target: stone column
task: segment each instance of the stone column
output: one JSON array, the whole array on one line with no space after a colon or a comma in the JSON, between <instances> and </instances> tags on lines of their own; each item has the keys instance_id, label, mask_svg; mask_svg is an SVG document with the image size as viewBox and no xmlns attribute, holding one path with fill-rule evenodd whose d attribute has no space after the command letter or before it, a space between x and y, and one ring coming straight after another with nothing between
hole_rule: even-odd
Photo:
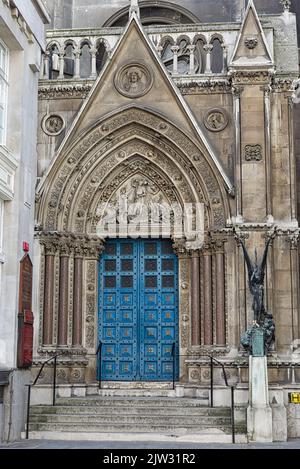
<instances>
[{"instance_id":1,"label":"stone column","mask_svg":"<svg viewBox=\"0 0 300 469\"><path fill-rule=\"evenodd\" d=\"M216 276L216 283L215 281L216 289L216 344L222 346L226 346L226 336L225 313L225 274L224 251L224 241L217 241L215 244L215 254Z\"/></svg>"},{"instance_id":2,"label":"stone column","mask_svg":"<svg viewBox=\"0 0 300 469\"><path fill-rule=\"evenodd\" d=\"M191 294L192 298L192 344L190 345L195 346L200 345L201 341L200 318L200 260L198 251L194 251L192 254L191 264L192 274L191 276L192 278Z\"/></svg>"},{"instance_id":3,"label":"stone column","mask_svg":"<svg viewBox=\"0 0 300 469\"><path fill-rule=\"evenodd\" d=\"M212 73L211 66L211 54L213 49L213 45L211 44L207 44L203 47L206 54L206 61L205 74L210 74Z\"/></svg>"},{"instance_id":4,"label":"stone column","mask_svg":"<svg viewBox=\"0 0 300 469\"><path fill-rule=\"evenodd\" d=\"M84 328L85 332L85 336L83 344L88 350L88 352L94 354L97 347L97 327L96 329L98 314L98 272L99 258L104 249L103 243L97 238L91 238L88 243L84 258L84 272L85 274L84 283L87 288L85 289L84 296L85 326Z\"/></svg>"},{"instance_id":5,"label":"stone column","mask_svg":"<svg viewBox=\"0 0 300 469\"><path fill-rule=\"evenodd\" d=\"M41 75L41 79L49 79L50 77L50 52L48 51L47 50L43 56L42 61Z\"/></svg>"},{"instance_id":6,"label":"stone column","mask_svg":"<svg viewBox=\"0 0 300 469\"><path fill-rule=\"evenodd\" d=\"M156 47L156 49L158 54L160 58L162 57L163 47L159 45Z\"/></svg>"},{"instance_id":7,"label":"stone column","mask_svg":"<svg viewBox=\"0 0 300 469\"><path fill-rule=\"evenodd\" d=\"M43 325L43 345L52 345L53 341L53 319L54 297L54 263L56 247L53 243L45 243L45 271L44 292Z\"/></svg>"},{"instance_id":8,"label":"stone column","mask_svg":"<svg viewBox=\"0 0 300 469\"><path fill-rule=\"evenodd\" d=\"M288 99L288 118L289 140L289 153L290 159L289 157L290 167L290 188L291 210L291 220L296 223L297 223L296 209L297 205L296 174L296 169L295 146L295 141L294 122L295 124L294 115L294 105L293 101L290 96Z\"/></svg>"},{"instance_id":9,"label":"stone column","mask_svg":"<svg viewBox=\"0 0 300 469\"><path fill-rule=\"evenodd\" d=\"M228 68L228 47L223 43L221 44L223 51L223 66L222 73L226 73Z\"/></svg>"},{"instance_id":10,"label":"stone column","mask_svg":"<svg viewBox=\"0 0 300 469\"><path fill-rule=\"evenodd\" d=\"M68 246L62 246L60 253L60 263L59 286L59 305L58 328L58 345L63 346L67 345L68 339L68 300L69 278L69 258L70 252Z\"/></svg>"},{"instance_id":11,"label":"stone column","mask_svg":"<svg viewBox=\"0 0 300 469\"><path fill-rule=\"evenodd\" d=\"M173 53L173 74L177 74L178 72L178 58L179 46L173 46L172 45L171 50Z\"/></svg>"},{"instance_id":12,"label":"stone column","mask_svg":"<svg viewBox=\"0 0 300 469\"><path fill-rule=\"evenodd\" d=\"M91 59L91 77L89 78L96 78L97 76L96 58L97 50L95 47L93 47L90 49Z\"/></svg>"},{"instance_id":13,"label":"stone column","mask_svg":"<svg viewBox=\"0 0 300 469\"><path fill-rule=\"evenodd\" d=\"M297 232L293 235L289 235L290 249L290 265L291 287L291 295L292 317L293 339L299 339L300 335L299 310L299 255L298 251L299 239L299 235Z\"/></svg>"},{"instance_id":14,"label":"stone column","mask_svg":"<svg viewBox=\"0 0 300 469\"><path fill-rule=\"evenodd\" d=\"M241 131L240 96L243 89L242 87L236 87L236 86L232 89L233 95L233 107L235 126L235 178L236 182L235 187L236 195L236 218L237 222L243 222L242 213L242 202L241 198L242 192L242 177L241 154Z\"/></svg>"},{"instance_id":15,"label":"stone column","mask_svg":"<svg viewBox=\"0 0 300 469\"><path fill-rule=\"evenodd\" d=\"M266 189L267 221L269 222L273 222L272 192L272 176L271 153L271 105L270 101L271 87L267 86L264 90L264 98L265 120L265 140L266 162Z\"/></svg>"},{"instance_id":16,"label":"stone column","mask_svg":"<svg viewBox=\"0 0 300 469\"><path fill-rule=\"evenodd\" d=\"M80 49L76 49L74 53L75 59L75 63L74 76L73 78L75 79L79 79L80 77L80 61L81 53Z\"/></svg>"},{"instance_id":17,"label":"stone column","mask_svg":"<svg viewBox=\"0 0 300 469\"><path fill-rule=\"evenodd\" d=\"M65 52L64 50L60 50L59 55L59 72L58 79L64 79L64 60Z\"/></svg>"},{"instance_id":18,"label":"stone column","mask_svg":"<svg viewBox=\"0 0 300 469\"><path fill-rule=\"evenodd\" d=\"M195 58L194 54L196 46L194 45L189 45L187 48L188 52L189 50L190 58L189 56L190 62L189 73L192 74L196 73L195 72Z\"/></svg>"},{"instance_id":19,"label":"stone column","mask_svg":"<svg viewBox=\"0 0 300 469\"><path fill-rule=\"evenodd\" d=\"M83 290L83 250L81 246L75 246L74 272L74 292L73 315L73 346L82 346L82 325L83 327L82 318L82 308L83 304L82 300Z\"/></svg>"},{"instance_id":20,"label":"stone column","mask_svg":"<svg viewBox=\"0 0 300 469\"><path fill-rule=\"evenodd\" d=\"M204 292L203 291L204 299L204 345L213 345L213 328L212 305L212 264L211 247L210 245L206 245L203 252L203 258Z\"/></svg>"}]
</instances>

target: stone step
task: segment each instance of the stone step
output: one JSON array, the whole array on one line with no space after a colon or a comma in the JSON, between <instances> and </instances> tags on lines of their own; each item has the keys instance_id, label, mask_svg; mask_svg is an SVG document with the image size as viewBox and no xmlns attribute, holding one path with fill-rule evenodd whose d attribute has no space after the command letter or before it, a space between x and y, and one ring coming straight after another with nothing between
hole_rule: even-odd
<instances>
[{"instance_id":1,"label":"stone step","mask_svg":"<svg viewBox=\"0 0 300 469\"><path fill-rule=\"evenodd\" d=\"M210 444L208 443L228 444L232 442L232 438L231 434L227 434L218 429L206 429L195 432L187 432L185 428L183 431L164 432L155 432L151 433L147 432L126 432L122 433L118 432L93 432L89 431L85 432L62 431L30 431L30 438L36 440L46 439L51 440L78 441L125 442L143 442L146 446L149 442L162 444L162 442L175 444L182 443L201 443ZM248 443L247 436L245 433L235 433L236 443L243 444ZM22 438L25 438L25 432L22 433Z\"/></svg>"},{"instance_id":2,"label":"stone step","mask_svg":"<svg viewBox=\"0 0 300 469\"><path fill-rule=\"evenodd\" d=\"M119 389L106 388L98 390L97 394L102 397L148 397L161 397L176 398L177 395L175 390L171 389ZM185 392L192 393L191 397L196 397L200 399L204 399L208 400L209 396L209 391L206 389L197 389L191 388L189 389L185 389Z\"/></svg>"},{"instance_id":3,"label":"stone step","mask_svg":"<svg viewBox=\"0 0 300 469\"><path fill-rule=\"evenodd\" d=\"M196 398L150 398L139 397L133 398L111 397L96 397L92 397L78 398L77 397L67 398L58 398L56 402L58 405L85 406L104 406L106 405L111 407L120 406L131 406L138 407L136 406L173 407L203 407L204 405L203 400Z\"/></svg>"},{"instance_id":4,"label":"stone step","mask_svg":"<svg viewBox=\"0 0 300 469\"><path fill-rule=\"evenodd\" d=\"M115 407L105 406L95 406L91 405L81 406L45 406L32 406L30 411L31 415L50 414L78 415L82 416L86 414L91 415L120 415L121 412L124 415L143 415L176 416L180 415L185 416L196 416L200 417L217 416L230 416L230 409L226 408L189 407L188 406L182 407L172 407L136 406L138 407L130 406L119 406Z\"/></svg>"},{"instance_id":5,"label":"stone step","mask_svg":"<svg viewBox=\"0 0 300 469\"><path fill-rule=\"evenodd\" d=\"M74 423L55 423L30 423L30 432L35 431L51 432L56 431L62 432L85 433L93 432L106 433L155 433L163 432L169 434L180 434L188 432L193 433L204 431L218 430L226 434L231 434L231 426L224 425L216 427L212 425L188 425L182 426L166 424L165 425L157 424L145 425L144 423L124 424L108 424L104 425L88 424L79 424L75 426ZM241 434L246 433L246 425L238 425L236 428L236 433Z\"/></svg>"},{"instance_id":6,"label":"stone step","mask_svg":"<svg viewBox=\"0 0 300 469\"><path fill-rule=\"evenodd\" d=\"M188 427L192 425L208 426L212 427L229 426L231 422L230 417L226 417L210 416L206 417L202 416L186 416L182 415L172 416L157 415L153 416L147 415L124 415L123 413L119 415L102 415L84 414L83 416L77 415L54 414L32 415L30 419L31 423L55 423L60 424L72 423L77 426L100 425L112 425L125 424L132 425L136 424L153 425L171 426Z\"/></svg>"}]
</instances>

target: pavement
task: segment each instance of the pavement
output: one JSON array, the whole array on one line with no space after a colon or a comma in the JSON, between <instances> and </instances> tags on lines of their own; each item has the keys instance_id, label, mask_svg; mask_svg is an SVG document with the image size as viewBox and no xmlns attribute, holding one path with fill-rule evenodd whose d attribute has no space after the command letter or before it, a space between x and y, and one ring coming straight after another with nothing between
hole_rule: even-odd
<instances>
[{"instance_id":1,"label":"pavement","mask_svg":"<svg viewBox=\"0 0 300 469\"><path fill-rule=\"evenodd\" d=\"M0 450L33 449L94 449L109 450L120 449L129 450L136 449L141 450L156 449L160 450L171 449L181 450L192 449L196 450L207 449L277 449L300 449L300 439L292 439L287 442L279 443L257 444L259 443L241 444L231 445L233 444L203 443L174 443L146 442L114 441L104 441L98 442L94 441L90 441L36 440L24 440L7 444L0 444Z\"/></svg>"}]
</instances>

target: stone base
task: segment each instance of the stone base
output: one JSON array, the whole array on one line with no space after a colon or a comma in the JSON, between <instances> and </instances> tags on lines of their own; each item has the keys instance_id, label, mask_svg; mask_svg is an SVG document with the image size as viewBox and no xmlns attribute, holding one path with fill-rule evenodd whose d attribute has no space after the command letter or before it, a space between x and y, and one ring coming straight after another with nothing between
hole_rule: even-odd
<instances>
[{"instance_id":1,"label":"stone base","mask_svg":"<svg viewBox=\"0 0 300 469\"><path fill-rule=\"evenodd\" d=\"M265 443L273 441L272 424L272 409L268 406L260 408L256 408L249 406L247 410L247 426L248 438L249 442L258 442Z\"/></svg>"}]
</instances>

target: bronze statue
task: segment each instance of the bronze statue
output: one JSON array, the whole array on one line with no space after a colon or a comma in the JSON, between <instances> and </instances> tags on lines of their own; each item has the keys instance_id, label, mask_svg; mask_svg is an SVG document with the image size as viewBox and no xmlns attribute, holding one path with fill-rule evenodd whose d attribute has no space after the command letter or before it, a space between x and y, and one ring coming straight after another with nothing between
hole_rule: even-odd
<instances>
[{"instance_id":1,"label":"bronze statue","mask_svg":"<svg viewBox=\"0 0 300 469\"><path fill-rule=\"evenodd\" d=\"M265 272L268 250L271 242L276 235L276 227L273 232L269 237L267 241L261 262L258 264L256 248L255 251L255 262L253 263L250 258L243 239L236 231L234 233L235 239L240 242L242 247L248 272L248 281L250 292L253 298L252 308L254 314L254 326L245 332L242 338L241 342L245 349L251 349L251 339L253 328L255 326L263 328L264 332L266 352L270 348L275 338L275 326L272 315L266 311L264 303L264 284Z\"/></svg>"},{"instance_id":2,"label":"bronze statue","mask_svg":"<svg viewBox=\"0 0 300 469\"><path fill-rule=\"evenodd\" d=\"M263 325L266 313L264 305L264 285L265 271L268 252L269 247L271 242L274 238L276 234L276 229L274 231L267 241L261 263L258 265L257 256L257 251L255 248L255 263L252 263L243 239L235 231L235 238L240 242L243 249L245 260L247 266L248 274L248 281L250 292L253 297L253 301L252 306L254 314L254 322L260 325Z\"/></svg>"}]
</instances>

